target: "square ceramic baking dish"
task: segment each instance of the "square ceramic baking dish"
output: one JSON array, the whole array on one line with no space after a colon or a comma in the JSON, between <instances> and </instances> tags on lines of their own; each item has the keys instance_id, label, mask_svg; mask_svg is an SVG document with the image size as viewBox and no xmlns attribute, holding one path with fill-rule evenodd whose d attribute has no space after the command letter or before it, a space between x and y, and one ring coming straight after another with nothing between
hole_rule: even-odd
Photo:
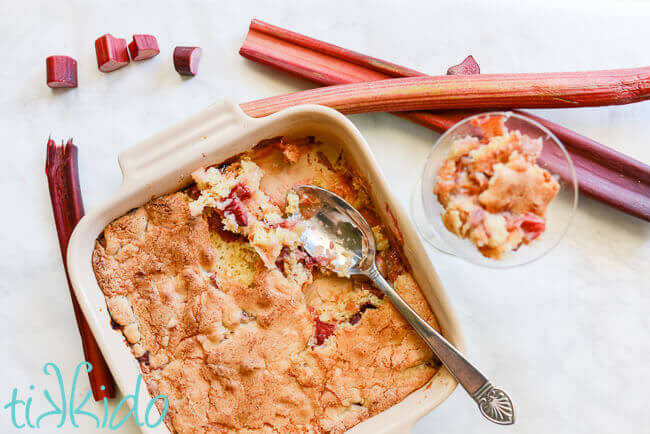
<instances>
[{"instance_id":1,"label":"square ceramic baking dish","mask_svg":"<svg viewBox=\"0 0 650 434\"><path fill-rule=\"evenodd\" d=\"M442 285L412 224L391 193L367 143L352 122L338 112L321 106L309 105L292 108L261 119L247 117L233 102L221 102L174 126L126 150L118 156L124 182L117 193L102 205L88 213L78 224L71 238L68 251L68 263L70 278L82 309L123 395L135 393L140 367L125 343L121 332L113 330L103 294L96 281L91 262L95 240L107 224L134 208L143 205L153 197L178 190L191 182L189 175L197 167L216 163L247 150L263 139L281 135L314 135L322 140L340 144L353 165L368 182L373 202L383 221L403 244L404 252L413 270L414 276L438 320L446 338L463 352L464 344L458 324ZM352 428L349 433L406 433L423 416L431 411L451 394L458 383L444 366L434 376L429 383L411 394L398 404ZM141 421L150 397L145 387L141 387L139 411ZM166 425L162 424L154 428L141 427L144 433L167 433ZM158 414L150 413L150 421L156 421Z\"/></svg>"}]
</instances>

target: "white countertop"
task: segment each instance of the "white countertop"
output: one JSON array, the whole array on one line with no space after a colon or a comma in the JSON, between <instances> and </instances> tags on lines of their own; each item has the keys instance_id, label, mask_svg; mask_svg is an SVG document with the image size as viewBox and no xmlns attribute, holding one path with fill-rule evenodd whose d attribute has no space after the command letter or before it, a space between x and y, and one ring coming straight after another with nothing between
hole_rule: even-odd
<instances>
[{"instance_id":1,"label":"white countertop","mask_svg":"<svg viewBox=\"0 0 650 434\"><path fill-rule=\"evenodd\" d=\"M58 140L72 136L80 149L81 183L87 210L93 208L118 188L121 175L115 158L121 150L224 97L242 102L311 86L243 59L236 54L252 17L257 18L431 73L441 73L471 52L485 72L522 72L647 66L650 8L642 4L545 2L530 7L499 2L440 2L424 1L376 2L278 2L86 1L54 2L24 0L0 6L0 51L4 62L0 74L0 132L4 149L0 183L4 192L5 211L0 215L0 297L2 368L0 372L0 428L12 433L9 412L2 409L16 386L22 399L33 396L34 415L47 409L42 389L56 390L56 380L43 374L43 364L54 361L60 368L68 391L76 365L83 357L62 267L44 173L45 146L48 135ZM461 320L471 359L495 382L509 391L517 407L518 424L505 428L487 424L462 389L416 425L414 433L570 432L575 433L647 432L650 379L650 225L583 197L568 235L552 253L529 266L503 271L480 268L435 251L429 252ZM422 162L438 134L383 113L351 117L372 147L392 187L406 206ZM545 116L645 162L650 162L648 135L650 102L622 107L544 111ZM96 70L93 40L106 31L125 38L136 32L156 34L162 51L156 59L135 63L107 75ZM69 54L79 61L79 89L53 92L45 85L44 58L52 54ZM198 76L188 80L178 77L170 62L174 45L198 45L204 49ZM39 432L81 432L68 422L58 430L52 417L43 421ZM115 432L136 434L137 428L131 421ZM77 387L77 397L89 390L84 376ZM89 403L85 410L101 415L101 407Z\"/></svg>"}]
</instances>

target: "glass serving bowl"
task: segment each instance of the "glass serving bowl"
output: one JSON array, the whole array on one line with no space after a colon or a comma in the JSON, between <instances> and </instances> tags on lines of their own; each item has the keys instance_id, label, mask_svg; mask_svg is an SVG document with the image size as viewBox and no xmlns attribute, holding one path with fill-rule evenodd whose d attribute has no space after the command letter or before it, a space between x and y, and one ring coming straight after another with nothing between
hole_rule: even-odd
<instances>
[{"instance_id":1,"label":"glass serving bowl","mask_svg":"<svg viewBox=\"0 0 650 434\"><path fill-rule=\"evenodd\" d=\"M578 197L578 186L573 163L565 148L551 132L539 123L524 116L511 112L488 112L466 118L456 124L439 138L429 155L422 174L411 199L411 215L419 233L426 241L438 249L478 265L495 268L508 268L529 263L543 256L555 247L566 233L577 205ZM546 216L546 230L541 236L527 245L523 245L516 251L505 254L502 259L496 260L483 256L470 240L461 238L452 233L444 226L441 216L443 208L433 191L438 171L448 156L453 143L458 138L468 136L482 137L480 129L471 123L474 118L486 116L505 116L505 127L512 131L517 130L533 139L542 138L543 148L537 164L552 173L560 183L560 189L557 195L548 206Z\"/></svg>"}]
</instances>

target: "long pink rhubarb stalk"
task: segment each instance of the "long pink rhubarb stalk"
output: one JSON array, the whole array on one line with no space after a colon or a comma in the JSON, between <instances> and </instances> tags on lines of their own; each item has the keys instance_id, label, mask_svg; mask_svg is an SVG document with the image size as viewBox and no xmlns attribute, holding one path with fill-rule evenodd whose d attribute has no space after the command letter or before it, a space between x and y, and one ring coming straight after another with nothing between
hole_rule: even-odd
<instances>
[{"instance_id":1,"label":"long pink rhubarb stalk","mask_svg":"<svg viewBox=\"0 0 650 434\"><path fill-rule=\"evenodd\" d=\"M347 114L384 111L437 110L460 109L561 108L627 104L642 101L650 97L650 67L641 68L580 72L512 74L495 74L409 77L331 86L267 98L241 104L242 109L254 117L262 117L299 104L318 104L328 106Z\"/></svg>"},{"instance_id":2,"label":"long pink rhubarb stalk","mask_svg":"<svg viewBox=\"0 0 650 434\"><path fill-rule=\"evenodd\" d=\"M393 77L407 77L424 76L420 72L327 43L253 19L248 35L239 52L242 56L284 72L325 85L329 85L381 80ZM544 119L524 113L547 127L562 141L569 152L575 165L581 191L603 202L642 219L650 220L650 167L570 130ZM444 131L463 118L476 113L470 110L455 111L416 111L393 113L436 131ZM546 164L555 172L565 172L562 161L547 155Z\"/></svg>"}]
</instances>

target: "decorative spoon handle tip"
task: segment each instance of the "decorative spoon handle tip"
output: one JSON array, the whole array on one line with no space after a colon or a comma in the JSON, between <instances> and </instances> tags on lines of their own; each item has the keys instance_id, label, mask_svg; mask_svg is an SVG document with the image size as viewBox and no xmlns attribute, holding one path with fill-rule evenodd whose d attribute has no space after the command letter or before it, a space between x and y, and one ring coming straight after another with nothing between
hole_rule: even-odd
<instances>
[{"instance_id":1,"label":"decorative spoon handle tip","mask_svg":"<svg viewBox=\"0 0 650 434\"><path fill-rule=\"evenodd\" d=\"M508 394L503 390L494 386L491 382L487 381L484 385L479 388L471 397L476 401L483 416L492 422L503 425L512 425L515 421L514 407Z\"/></svg>"}]
</instances>

